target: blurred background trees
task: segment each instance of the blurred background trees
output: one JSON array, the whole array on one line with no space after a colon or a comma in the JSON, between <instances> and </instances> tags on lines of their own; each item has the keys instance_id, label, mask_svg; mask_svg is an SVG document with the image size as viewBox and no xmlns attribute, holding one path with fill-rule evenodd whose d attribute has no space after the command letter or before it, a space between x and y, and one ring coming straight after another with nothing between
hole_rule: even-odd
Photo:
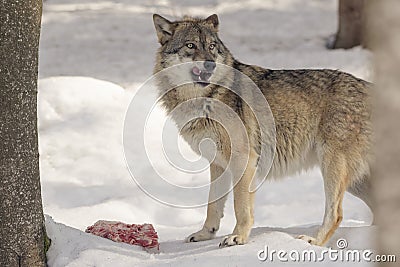
<instances>
[{"instance_id":1,"label":"blurred background trees","mask_svg":"<svg viewBox=\"0 0 400 267\"><path fill-rule=\"evenodd\" d=\"M373 183L372 190L374 194L375 202L374 218L379 227L377 239L378 253L386 255L398 255L400 251L400 166L397 162L400 158L400 144L399 140L400 126L400 77L399 73L400 65L400 0L339 0L338 19L339 23L337 32L334 38L327 45L329 49L342 48L346 49L361 45L372 50L374 54L375 88L373 95L375 103L374 116L376 139L375 153L376 157L374 166L372 170L373 176ZM382 262L381 266L397 266L398 262L388 263Z\"/></svg>"},{"instance_id":2,"label":"blurred background trees","mask_svg":"<svg viewBox=\"0 0 400 267\"><path fill-rule=\"evenodd\" d=\"M376 136L376 144L375 151L376 157L373 169L373 189L375 200L375 207L374 216L379 228L377 239L377 246L381 254L394 254L399 258L400 248L400 168L399 162L400 156L400 144L399 140L400 132L400 72L400 1L396 0L369 1L366 10L366 14L369 18L366 29L366 34L367 41L374 54L375 82L374 98L376 106L374 119ZM381 266L399 266L395 261L391 263L381 263Z\"/></svg>"},{"instance_id":3,"label":"blurred background trees","mask_svg":"<svg viewBox=\"0 0 400 267\"><path fill-rule=\"evenodd\" d=\"M337 33L335 35L332 39L328 41L327 46L328 48L333 49L342 48L346 49L351 48L355 46L362 45L365 47L367 47L365 35L365 26L367 17L365 12L365 8L367 0L339 0L338 17L339 24Z\"/></svg>"}]
</instances>

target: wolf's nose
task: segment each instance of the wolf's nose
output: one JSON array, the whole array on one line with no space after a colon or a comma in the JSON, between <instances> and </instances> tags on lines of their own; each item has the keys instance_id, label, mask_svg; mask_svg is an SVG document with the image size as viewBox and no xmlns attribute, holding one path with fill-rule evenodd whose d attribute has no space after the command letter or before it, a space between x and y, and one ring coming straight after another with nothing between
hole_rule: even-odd
<instances>
[{"instance_id":1,"label":"wolf's nose","mask_svg":"<svg viewBox=\"0 0 400 267\"><path fill-rule=\"evenodd\" d=\"M213 61L205 61L204 64L204 66L207 71L213 71L215 68L216 67L216 63Z\"/></svg>"}]
</instances>

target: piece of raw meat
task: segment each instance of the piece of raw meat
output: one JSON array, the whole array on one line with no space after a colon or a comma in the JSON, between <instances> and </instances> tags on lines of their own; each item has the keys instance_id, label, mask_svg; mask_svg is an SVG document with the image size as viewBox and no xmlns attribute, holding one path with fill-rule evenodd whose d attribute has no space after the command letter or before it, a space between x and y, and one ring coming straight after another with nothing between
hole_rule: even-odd
<instances>
[{"instance_id":1,"label":"piece of raw meat","mask_svg":"<svg viewBox=\"0 0 400 267\"><path fill-rule=\"evenodd\" d=\"M116 242L121 242L133 245L137 245L141 246L145 248L159 248L158 237L157 233L152 225L153 224L144 224L140 225L136 224L126 224L121 222L117 222L100 220L96 222L93 226L88 226L85 232L89 233L112 240Z\"/></svg>"}]
</instances>

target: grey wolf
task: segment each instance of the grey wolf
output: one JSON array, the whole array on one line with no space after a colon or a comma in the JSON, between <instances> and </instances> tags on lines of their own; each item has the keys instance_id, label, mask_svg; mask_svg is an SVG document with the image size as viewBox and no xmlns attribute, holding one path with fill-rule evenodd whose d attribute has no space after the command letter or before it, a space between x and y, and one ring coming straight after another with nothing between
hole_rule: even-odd
<instances>
[{"instance_id":1,"label":"grey wolf","mask_svg":"<svg viewBox=\"0 0 400 267\"><path fill-rule=\"evenodd\" d=\"M248 159L245 169L233 190L236 225L231 235L224 237L220 244L221 247L245 244L248 240L253 222L255 192L249 191L249 185L259 163L260 149L265 145L260 139L260 129L264 125L257 125L250 106L231 90L210 81L231 81L231 86L243 91L248 90L242 85L241 80L228 71L222 74L218 72L219 64L229 66L249 77L258 87L269 104L274 119L276 135L275 155L267 179L283 177L319 164L322 173L326 198L324 220L315 237L300 235L299 238L316 245L322 245L326 243L340 224L342 219L342 202L345 190L358 197L371 207L370 189L370 164L372 160L371 145L372 141L371 118L371 87L369 83L344 72L326 69L316 70L305 69L297 70L273 70L245 64L237 61L218 36L219 18L214 14L204 19L188 17L172 22L155 13L153 19L160 47L157 52L154 73L159 73L173 66L187 62L197 62L194 66L182 74L190 78L190 82L178 86L166 93L165 87L174 86L174 79L181 74L166 73L160 76L158 85L163 105L168 113L173 113L175 108L186 101L198 99L206 104L207 99L216 100L226 105L236 112L245 127L250 145L248 151L232 151L229 134L221 124L209 118L216 112L210 107L200 110L207 115L184 123L180 122L182 114L194 112L188 105L172 116L180 127L180 134L197 151L201 139L208 138L215 140L218 157L227 161L232 154L246 154ZM188 236L186 242L195 242L214 238L220 226L226 195L221 198L208 203L206 220L201 230ZM210 161L211 182L215 181L224 171L224 164L219 161ZM211 183L210 196L216 191L221 190L218 186L226 186L216 183Z\"/></svg>"}]
</instances>

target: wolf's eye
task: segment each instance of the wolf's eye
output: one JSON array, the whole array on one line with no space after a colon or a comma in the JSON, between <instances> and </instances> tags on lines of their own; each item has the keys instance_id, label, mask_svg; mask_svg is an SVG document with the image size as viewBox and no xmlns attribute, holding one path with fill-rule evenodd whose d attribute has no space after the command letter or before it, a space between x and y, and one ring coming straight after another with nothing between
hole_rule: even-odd
<instances>
[{"instance_id":1,"label":"wolf's eye","mask_svg":"<svg viewBox=\"0 0 400 267\"><path fill-rule=\"evenodd\" d=\"M215 44L210 44L209 47L210 50L213 50L215 48Z\"/></svg>"},{"instance_id":2,"label":"wolf's eye","mask_svg":"<svg viewBox=\"0 0 400 267\"><path fill-rule=\"evenodd\" d=\"M195 44L191 43L187 43L186 46L190 49L194 49L195 48Z\"/></svg>"}]
</instances>

